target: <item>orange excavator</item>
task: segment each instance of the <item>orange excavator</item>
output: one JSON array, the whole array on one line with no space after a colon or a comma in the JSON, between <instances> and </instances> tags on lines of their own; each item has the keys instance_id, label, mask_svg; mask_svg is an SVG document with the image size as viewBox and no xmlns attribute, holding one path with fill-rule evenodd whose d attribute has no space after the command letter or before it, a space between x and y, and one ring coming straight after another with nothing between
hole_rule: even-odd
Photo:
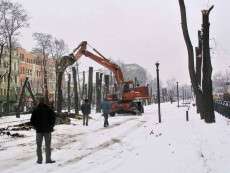
<instances>
[{"instance_id":1,"label":"orange excavator","mask_svg":"<svg viewBox=\"0 0 230 173\"><path fill-rule=\"evenodd\" d=\"M125 113L140 114L144 112L143 104L143 100L148 99L149 99L148 87L146 86L140 86L134 87L133 82L134 81L124 81L124 79L122 71L120 67L104 56L98 51L94 48L91 49L97 54L94 54L87 50L87 45L89 45L86 41L82 41L77 48L75 48L72 54L76 61L83 55L93 60L112 71L116 80L118 88L118 92L115 94L111 94L106 96L108 100L110 100L112 104L112 109L110 115L113 116L117 113Z\"/></svg>"}]
</instances>

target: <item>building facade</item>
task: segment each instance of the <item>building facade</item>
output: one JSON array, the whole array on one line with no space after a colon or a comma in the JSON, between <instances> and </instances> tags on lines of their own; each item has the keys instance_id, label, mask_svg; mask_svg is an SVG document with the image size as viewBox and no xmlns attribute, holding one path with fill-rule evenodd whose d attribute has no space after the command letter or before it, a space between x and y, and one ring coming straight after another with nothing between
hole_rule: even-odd
<instances>
[{"instance_id":1,"label":"building facade","mask_svg":"<svg viewBox=\"0 0 230 173\"><path fill-rule=\"evenodd\" d=\"M34 95L40 94L44 94L44 82L43 78L44 70L42 64L43 57L41 55L30 52L22 48L16 48L12 54L12 65L10 91L10 111L15 111L23 85L27 77L28 77L31 88ZM3 53L0 65L0 112L5 112L6 108L7 82L9 67L9 54L6 48ZM49 99L54 101L56 86L55 59L49 58L48 57L46 70L48 74L48 83ZM32 103L32 100L26 88L25 93L25 107L31 107Z\"/></svg>"},{"instance_id":2,"label":"building facade","mask_svg":"<svg viewBox=\"0 0 230 173\"><path fill-rule=\"evenodd\" d=\"M10 90L9 95L10 95L9 99L10 103L9 102L10 110L10 111L14 111L15 110L18 97L19 87L19 58L16 51L13 51L12 54L11 72L10 85ZM9 63L9 51L8 53L7 49L4 49L1 61L0 68L0 74L1 78L0 83L0 112L5 112L6 110L6 103L7 91L8 81Z\"/></svg>"},{"instance_id":3,"label":"building facade","mask_svg":"<svg viewBox=\"0 0 230 173\"><path fill-rule=\"evenodd\" d=\"M23 84L27 76L29 78L30 86L31 84L32 91L35 96L38 94L43 94L44 92L44 78L43 80L44 72L43 66L42 64L43 58L41 54L33 53L29 52L24 49L18 47L17 51L20 58L19 69L19 77L20 89L22 89ZM47 64L46 68L48 75L48 84L49 98L50 100L54 100L56 80L55 65L55 59L49 58L47 58ZM29 96L26 101L30 104L28 106L32 104L32 100Z\"/></svg>"}]
</instances>

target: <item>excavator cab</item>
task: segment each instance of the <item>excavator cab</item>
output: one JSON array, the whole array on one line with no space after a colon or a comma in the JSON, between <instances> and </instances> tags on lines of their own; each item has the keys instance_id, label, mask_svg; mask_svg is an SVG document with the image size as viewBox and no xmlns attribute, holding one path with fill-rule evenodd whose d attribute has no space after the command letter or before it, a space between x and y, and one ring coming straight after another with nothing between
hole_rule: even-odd
<instances>
[{"instance_id":1,"label":"excavator cab","mask_svg":"<svg viewBox=\"0 0 230 173\"><path fill-rule=\"evenodd\" d=\"M134 89L134 86L132 81L125 81L123 84L123 91L124 93L129 92Z\"/></svg>"}]
</instances>

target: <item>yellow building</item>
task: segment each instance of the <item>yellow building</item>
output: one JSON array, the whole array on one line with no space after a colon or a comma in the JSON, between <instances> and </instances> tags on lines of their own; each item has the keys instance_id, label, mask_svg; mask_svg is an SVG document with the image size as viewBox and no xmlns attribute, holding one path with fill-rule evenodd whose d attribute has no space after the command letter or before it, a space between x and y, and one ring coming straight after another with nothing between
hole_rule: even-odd
<instances>
[{"instance_id":1,"label":"yellow building","mask_svg":"<svg viewBox=\"0 0 230 173\"><path fill-rule=\"evenodd\" d=\"M16 103L18 98L18 94L19 88L18 89L19 83L19 62L19 58L17 55L16 51L13 51L12 56L12 62L11 66L12 70L11 72L10 95L10 111L14 111L16 107ZM0 76L4 75L0 81L0 112L5 112L6 108L6 103L7 87L7 83L9 67L9 54L7 50L5 49L3 53L1 62L0 67Z\"/></svg>"}]
</instances>

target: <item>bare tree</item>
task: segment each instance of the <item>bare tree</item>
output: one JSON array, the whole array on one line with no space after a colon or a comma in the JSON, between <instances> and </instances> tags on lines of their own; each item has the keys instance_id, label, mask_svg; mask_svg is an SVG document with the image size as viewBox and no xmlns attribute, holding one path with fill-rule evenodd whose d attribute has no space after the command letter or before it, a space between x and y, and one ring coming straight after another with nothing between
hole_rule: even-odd
<instances>
[{"instance_id":1,"label":"bare tree","mask_svg":"<svg viewBox=\"0 0 230 173\"><path fill-rule=\"evenodd\" d=\"M51 51L52 57L59 59L66 53L67 53L68 49L68 47L64 41L65 40L61 39L54 38L51 43Z\"/></svg>"},{"instance_id":2,"label":"bare tree","mask_svg":"<svg viewBox=\"0 0 230 173\"><path fill-rule=\"evenodd\" d=\"M57 80L58 72L58 65L60 62L62 56L67 53L68 47L64 41L65 40L61 39L54 38L51 43L51 53L53 58L55 58L55 68L56 80L55 97L55 109L57 106L57 92L58 84Z\"/></svg>"},{"instance_id":3,"label":"bare tree","mask_svg":"<svg viewBox=\"0 0 230 173\"><path fill-rule=\"evenodd\" d=\"M4 24L3 15L1 11L0 16L0 66L1 64L2 57L4 46L6 43L5 35L4 31L5 33L4 28ZM0 7L1 9L1 5Z\"/></svg>"},{"instance_id":4,"label":"bare tree","mask_svg":"<svg viewBox=\"0 0 230 173\"><path fill-rule=\"evenodd\" d=\"M12 69L11 68L12 61L13 41L20 33L19 31L23 28L28 26L28 16L26 12L23 8L21 4L17 3L13 3L7 0L1 0L0 3L0 11L2 24L1 25L1 31L3 35L3 42L5 39L7 44L9 55L9 68L8 72L7 91L7 112L9 112L9 106L10 88L10 78ZM3 50L4 44L2 48L1 50Z\"/></svg>"},{"instance_id":5,"label":"bare tree","mask_svg":"<svg viewBox=\"0 0 230 173\"><path fill-rule=\"evenodd\" d=\"M167 89L168 90L170 95L173 96L174 96L174 95L176 91L176 79L174 78L172 78L166 81Z\"/></svg>"},{"instance_id":6,"label":"bare tree","mask_svg":"<svg viewBox=\"0 0 230 173\"><path fill-rule=\"evenodd\" d=\"M210 56L209 39L208 28L205 28L204 23L203 24L203 33L206 37L205 39L203 38L202 44L203 67L202 72L203 76L202 87L202 89L197 77L198 76L195 70L194 63L194 53L192 44L190 38L187 25L186 9L185 7L184 0L178 0L179 2L181 17L181 22L183 34L188 53L188 65L190 77L193 89L196 96L199 101L200 112L202 120L204 118L207 123L210 123L215 122L215 117L213 108L212 87L211 75L212 69L211 65ZM208 10L203 10L202 12L203 16L204 14L208 16L210 12L213 8L213 6ZM208 26L209 28L209 23Z\"/></svg>"},{"instance_id":7,"label":"bare tree","mask_svg":"<svg viewBox=\"0 0 230 173\"><path fill-rule=\"evenodd\" d=\"M42 62L43 74L44 90L45 102L48 103L49 101L48 81L47 66L46 68L47 64L48 57L51 52L52 42L52 35L44 33L33 33L33 36L35 40L37 43L36 48L34 48L34 51L41 54L43 58Z\"/></svg>"},{"instance_id":8,"label":"bare tree","mask_svg":"<svg viewBox=\"0 0 230 173\"><path fill-rule=\"evenodd\" d=\"M6 44L6 40L3 28L3 24L2 26L3 22L3 19L2 21L1 17L0 15L0 66L2 61L2 56L5 44Z\"/></svg>"}]
</instances>

